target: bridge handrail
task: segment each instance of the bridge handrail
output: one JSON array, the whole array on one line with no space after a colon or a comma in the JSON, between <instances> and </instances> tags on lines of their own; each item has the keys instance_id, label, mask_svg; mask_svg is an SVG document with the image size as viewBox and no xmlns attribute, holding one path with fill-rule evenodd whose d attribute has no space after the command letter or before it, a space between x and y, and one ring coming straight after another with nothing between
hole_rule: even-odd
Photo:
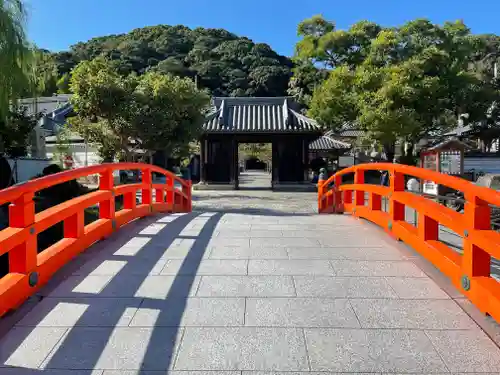
<instances>
[{"instance_id":1,"label":"bridge handrail","mask_svg":"<svg viewBox=\"0 0 500 375\"><path fill-rule=\"evenodd\" d=\"M0 206L9 203L9 226L0 231L0 256L9 252L9 273L0 279L0 317L8 311L16 308L32 295L50 279L52 275L82 251L94 243L108 236L118 228L137 218L156 212L190 212L192 208L191 183L180 178L173 173L153 165L137 163L106 163L57 173L18 184L0 191ZM96 174L100 176L98 190L74 198L35 214L35 205L33 200L37 192L65 182ZM63 221L64 238L37 254L37 234ZM113 172L124 170L140 170L142 180L138 183L115 186ZM99 219L85 226L84 209L99 204ZM115 197L123 195L123 209L115 211ZM165 183L153 182L152 173L157 173L165 176ZM136 203L136 192L142 190L141 203ZM175 187L176 182L181 185L181 190ZM153 202L153 189L155 193Z\"/></svg>"},{"instance_id":2,"label":"bridge handrail","mask_svg":"<svg viewBox=\"0 0 500 375\"><path fill-rule=\"evenodd\" d=\"M21 183L15 185L0 191L0 205L13 201L22 195L28 192L36 192L55 185L80 178L103 173L112 168L113 171L122 170L135 170L148 169L152 172L159 173L172 178L183 186L187 186L187 182L177 176L171 172L154 165L138 163L104 163L104 164L68 170L38 178Z\"/></svg>"},{"instance_id":3,"label":"bridge handrail","mask_svg":"<svg viewBox=\"0 0 500 375\"><path fill-rule=\"evenodd\" d=\"M331 176L326 182L327 185L335 181L335 178L356 172L356 170L362 170L366 171L370 170L377 171L382 170L394 173L396 172L428 181L432 181L440 185L446 186L456 190L464 192L465 195L474 196L485 201L489 201L490 204L500 206L500 193L485 187L476 185L464 179L430 170L412 166L390 163L370 163L368 164L361 164L349 167L342 170Z\"/></svg>"},{"instance_id":4,"label":"bridge handrail","mask_svg":"<svg viewBox=\"0 0 500 375\"><path fill-rule=\"evenodd\" d=\"M318 184L318 213L339 213L350 212L354 216L364 218L382 227L389 235L408 244L432 263L452 281L454 285L482 311L500 322L500 283L491 276L491 257L500 259L500 233L491 229L491 207L500 206L500 193L491 189L479 186L460 178L417 167L390 163L373 163L353 166L342 170L333 175L327 180ZM421 182L430 181L464 193L465 205L463 215L423 195L406 191L405 176L417 177ZM447 227L463 237L463 253L461 254L439 239L439 224ZM389 171L389 186L365 183L365 175L366 171ZM415 225L406 221L406 206L413 208L417 215L418 219ZM342 177L354 173L354 183L342 183ZM388 200L388 212L382 210L382 196ZM364 198L368 192L368 203Z\"/></svg>"}]
</instances>

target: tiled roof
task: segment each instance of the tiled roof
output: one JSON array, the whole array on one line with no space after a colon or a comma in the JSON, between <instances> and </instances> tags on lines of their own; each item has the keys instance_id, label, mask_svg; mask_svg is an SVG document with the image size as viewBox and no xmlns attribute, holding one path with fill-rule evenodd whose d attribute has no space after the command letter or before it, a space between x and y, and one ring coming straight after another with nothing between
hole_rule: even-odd
<instances>
[{"instance_id":1,"label":"tiled roof","mask_svg":"<svg viewBox=\"0 0 500 375\"><path fill-rule=\"evenodd\" d=\"M324 135L316 140L309 144L309 148L311 151L330 150L347 149L352 148L350 144L337 140L328 135Z\"/></svg>"},{"instance_id":2,"label":"tiled roof","mask_svg":"<svg viewBox=\"0 0 500 375\"><path fill-rule=\"evenodd\" d=\"M47 115L57 110L67 106L69 104L70 94L61 94L50 97L28 98L19 100L19 104L27 108L28 114L35 114L35 110L44 114Z\"/></svg>"},{"instance_id":3,"label":"tiled roof","mask_svg":"<svg viewBox=\"0 0 500 375\"><path fill-rule=\"evenodd\" d=\"M214 98L214 112L208 116L203 126L205 133L275 133L316 133L320 132L320 126L313 120L299 113L295 103L289 97L259 98L246 97L244 98Z\"/></svg>"},{"instance_id":4,"label":"tiled roof","mask_svg":"<svg viewBox=\"0 0 500 375\"><path fill-rule=\"evenodd\" d=\"M459 136L466 135L470 132L474 130L474 126L473 124L469 124L469 125L462 126L458 126L445 134L445 136Z\"/></svg>"},{"instance_id":5,"label":"tiled roof","mask_svg":"<svg viewBox=\"0 0 500 375\"><path fill-rule=\"evenodd\" d=\"M60 126L65 123L67 115L72 112L73 108L69 101L72 94L60 94L50 97L28 98L19 100L19 105L25 107L29 115L33 115L36 113L34 112L41 113L44 117L41 122L41 127L49 132L53 132Z\"/></svg>"},{"instance_id":6,"label":"tiled roof","mask_svg":"<svg viewBox=\"0 0 500 375\"><path fill-rule=\"evenodd\" d=\"M351 137L355 138L363 136L366 132L358 127L356 124L352 123L347 123L347 122L343 124L338 132L328 131L325 135L331 136L333 135L339 137Z\"/></svg>"},{"instance_id":7,"label":"tiled roof","mask_svg":"<svg viewBox=\"0 0 500 375\"><path fill-rule=\"evenodd\" d=\"M426 151L433 151L452 146L454 146L454 148L462 148L467 149L472 147L468 144L454 137L453 137L441 141L431 146L426 148Z\"/></svg>"},{"instance_id":8,"label":"tiled roof","mask_svg":"<svg viewBox=\"0 0 500 375\"><path fill-rule=\"evenodd\" d=\"M83 142L85 141L84 138L77 134L74 133L69 135L66 140L72 142ZM58 141L58 137L56 136L47 136L44 140L48 143L57 143Z\"/></svg>"},{"instance_id":9,"label":"tiled roof","mask_svg":"<svg viewBox=\"0 0 500 375\"><path fill-rule=\"evenodd\" d=\"M342 137L360 137L364 135L366 131L362 130L343 130L337 134L337 136Z\"/></svg>"}]
</instances>

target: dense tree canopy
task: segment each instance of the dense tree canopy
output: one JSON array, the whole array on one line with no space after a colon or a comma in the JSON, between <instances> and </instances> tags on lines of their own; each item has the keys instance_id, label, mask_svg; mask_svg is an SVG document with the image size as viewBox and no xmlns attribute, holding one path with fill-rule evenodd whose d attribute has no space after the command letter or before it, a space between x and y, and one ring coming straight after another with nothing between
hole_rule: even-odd
<instances>
[{"instance_id":1,"label":"dense tree canopy","mask_svg":"<svg viewBox=\"0 0 500 375\"><path fill-rule=\"evenodd\" d=\"M36 123L37 118L28 116L24 110L12 105L33 86L31 70L32 55L27 40L24 28L26 15L22 0L0 0L0 163L6 165L2 153L14 156L25 155L28 137ZM10 180L10 177L2 175L0 179L4 179L2 185L6 187L4 178Z\"/></svg>"},{"instance_id":2,"label":"dense tree canopy","mask_svg":"<svg viewBox=\"0 0 500 375\"><path fill-rule=\"evenodd\" d=\"M98 144L101 157L107 161L112 161L119 152L128 153L129 140L132 135L131 125L126 121L128 106L127 99L131 97L133 90L132 84L119 75L106 60L100 58L80 63L72 72L71 87L73 94L71 101L77 116L70 119L71 127L89 142Z\"/></svg>"},{"instance_id":3,"label":"dense tree canopy","mask_svg":"<svg viewBox=\"0 0 500 375\"><path fill-rule=\"evenodd\" d=\"M12 157L19 157L27 155L27 149L29 145L29 136L35 127L41 116L39 114L35 116L29 116L25 107L13 107L9 112L7 119L0 126L0 137L2 140L5 153Z\"/></svg>"},{"instance_id":4,"label":"dense tree canopy","mask_svg":"<svg viewBox=\"0 0 500 375\"><path fill-rule=\"evenodd\" d=\"M485 122L488 109L500 97L495 82L477 69L478 62L486 57L488 48L492 49L492 38L473 35L462 22L446 23L442 25L435 25L426 20L415 20L395 28L384 28L367 21L359 22L346 31L336 30L334 24L317 15L301 23L298 29L302 39L297 43L296 54L299 60L309 62L311 67L325 66L329 71L328 78L316 87L310 101L309 114L328 127L336 129L346 122L356 123L367 130L372 137L388 148L398 139L414 142L429 134L439 134L456 125L460 116L467 113L469 122Z\"/></svg>"},{"instance_id":5,"label":"dense tree canopy","mask_svg":"<svg viewBox=\"0 0 500 375\"><path fill-rule=\"evenodd\" d=\"M347 122L355 123L367 130L369 135L382 144L389 145L400 139L413 142L430 133L442 133L455 126L464 113L487 145L499 133L499 82L493 78L493 64L499 61L500 38L495 35L475 35L460 21L436 25L425 19L418 19L397 27L385 27L369 21L359 21L346 30L338 30L334 23L318 15L298 24L299 40L293 60L279 55L266 44L256 43L245 37L239 37L225 30L162 25L137 29L125 34L100 37L76 44L67 51L56 53L35 49L33 62L30 66L34 79L31 95L50 95L55 92L66 93L84 88L70 82L72 70L84 61L107 61L107 89L118 90L117 97L135 95L130 87L123 87L145 76L163 81L167 77L186 78L211 95L222 96L275 96L292 95L308 110L308 114L327 127L335 129ZM22 20L22 8L15 8L12 35L24 36L18 26ZM74 99L76 105L92 105L91 96L78 104L78 94ZM6 0L2 3L21 4L18 0ZM92 113L94 117L105 118L102 113ZM97 110L107 109L104 101ZM113 126L125 127L124 122ZM156 115L150 111L145 117ZM118 106L111 109L122 111Z\"/></svg>"},{"instance_id":6,"label":"dense tree canopy","mask_svg":"<svg viewBox=\"0 0 500 375\"><path fill-rule=\"evenodd\" d=\"M20 0L0 0L0 121L6 120L9 115L9 108L12 101L18 99L25 88L29 86L29 80L28 67L30 54L24 29L25 23L25 10L23 4ZM2 142L0 138L0 147Z\"/></svg>"},{"instance_id":7,"label":"dense tree canopy","mask_svg":"<svg viewBox=\"0 0 500 375\"><path fill-rule=\"evenodd\" d=\"M50 96L57 92L57 84L59 77L59 75L55 61L52 55L49 51L35 48L32 55L31 70L33 84L31 88L26 92L26 96L34 95L38 97L43 96Z\"/></svg>"},{"instance_id":8,"label":"dense tree canopy","mask_svg":"<svg viewBox=\"0 0 500 375\"><path fill-rule=\"evenodd\" d=\"M208 89L212 95L225 96L282 96L286 94L292 66L290 59L279 55L266 44L257 44L244 37L239 37L223 29L206 29L202 28L190 29L184 26L175 26L162 25L137 29L129 33L96 38L89 41L76 44L69 51L56 53L51 56L60 77L71 72L78 62L102 56L113 62L120 74L127 75L134 72L140 75L151 70L183 77L189 77L197 81L199 87Z\"/></svg>"},{"instance_id":9,"label":"dense tree canopy","mask_svg":"<svg viewBox=\"0 0 500 375\"><path fill-rule=\"evenodd\" d=\"M306 107L310 104L314 90L324 82L328 78L329 70L315 66L313 62L307 59L298 58L295 59L295 65L292 71L292 76L289 83L288 94L294 97L296 101Z\"/></svg>"},{"instance_id":10,"label":"dense tree canopy","mask_svg":"<svg viewBox=\"0 0 500 375\"><path fill-rule=\"evenodd\" d=\"M133 139L137 141L143 150L161 151L170 156L177 156L183 153L191 141L195 140L200 134L202 125L205 119L205 112L209 103L209 96L204 92L197 89L191 80L157 72L148 72L138 79L130 102L129 119L133 132Z\"/></svg>"},{"instance_id":11,"label":"dense tree canopy","mask_svg":"<svg viewBox=\"0 0 500 375\"><path fill-rule=\"evenodd\" d=\"M104 160L110 161L117 157L129 161L134 148L150 152L161 151L173 155L188 145L197 136L204 118L204 112L210 99L205 92L198 90L192 80L158 72L148 72L140 76L133 74L124 77L117 70L115 65L101 56L93 60L81 62L72 72L70 89L73 93L71 100L77 116L70 120L70 126L89 142L98 144L100 153Z\"/></svg>"}]
</instances>

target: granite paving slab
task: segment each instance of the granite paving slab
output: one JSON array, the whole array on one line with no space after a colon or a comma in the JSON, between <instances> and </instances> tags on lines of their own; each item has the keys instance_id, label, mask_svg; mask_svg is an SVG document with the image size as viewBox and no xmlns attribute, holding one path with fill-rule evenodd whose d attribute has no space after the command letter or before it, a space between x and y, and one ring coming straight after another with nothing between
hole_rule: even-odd
<instances>
[{"instance_id":1,"label":"granite paving slab","mask_svg":"<svg viewBox=\"0 0 500 375\"><path fill-rule=\"evenodd\" d=\"M423 267L416 254L402 247L373 225L346 215L318 215L316 193L280 193L258 190L241 192L194 192L194 211L189 214L163 214L136 221L96 244L79 256L82 265L72 269L49 288L42 288L37 295L38 300L0 338L0 375L248 375L421 374L500 374L500 349L464 311L465 304L447 286L445 291ZM453 234L443 236L452 241Z\"/></svg>"}]
</instances>

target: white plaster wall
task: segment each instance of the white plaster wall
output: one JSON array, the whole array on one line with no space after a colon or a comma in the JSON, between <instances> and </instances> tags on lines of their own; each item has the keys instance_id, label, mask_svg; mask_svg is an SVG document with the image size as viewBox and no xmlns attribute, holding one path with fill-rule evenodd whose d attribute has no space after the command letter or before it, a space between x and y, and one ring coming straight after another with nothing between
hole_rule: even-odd
<instances>
[{"instance_id":1,"label":"white plaster wall","mask_svg":"<svg viewBox=\"0 0 500 375\"><path fill-rule=\"evenodd\" d=\"M67 155L70 155L73 159L74 163L73 168L78 168L88 166L96 165L101 163L101 159L99 155L96 147L90 144L86 146L83 144L79 143L77 144L69 144L64 146L68 147ZM58 153L57 145L53 144L47 144L46 147L47 153L47 157L53 160L57 163L60 163L60 160L53 159L61 156Z\"/></svg>"},{"instance_id":2,"label":"white plaster wall","mask_svg":"<svg viewBox=\"0 0 500 375\"><path fill-rule=\"evenodd\" d=\"M50 164L51 164L51 160L47 159L29 158L27 157L25 158L7 159L11 167L15 181L18 183L27 181L39 174L41 174L43 169Z\"/></svg>"}]
</instances>

